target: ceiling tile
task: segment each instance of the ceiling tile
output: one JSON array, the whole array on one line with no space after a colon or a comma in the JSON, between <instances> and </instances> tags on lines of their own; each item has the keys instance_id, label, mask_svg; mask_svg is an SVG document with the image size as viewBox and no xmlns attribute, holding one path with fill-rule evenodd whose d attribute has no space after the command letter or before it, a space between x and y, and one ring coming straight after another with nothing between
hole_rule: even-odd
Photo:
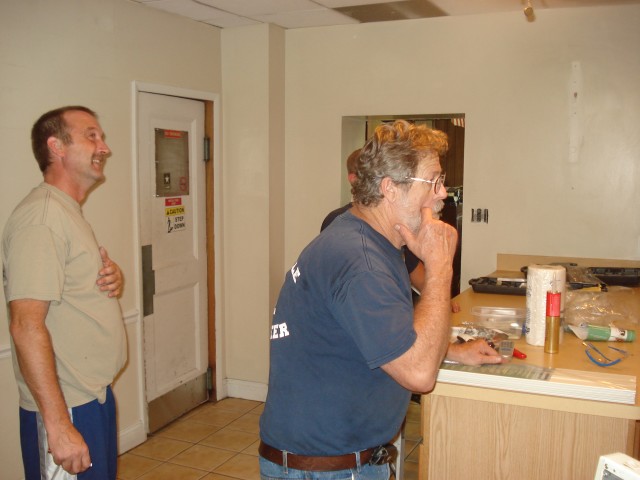
<instances>
[{"instance_id":1,"label":"ceiling tile","mask_svg":"<svg viewBox=\"0 0 640 480\"><path fill-rule=\"evenodd\" d=\"M177 14L196 20L203 20L214 17L216 14L225 12L219 12L215 9L209 6L205 6L190 0L157 0L152 2L146 2L145 5L169 12Z\"/></svg>"},{"instance_id":2,"label":"ceiling tile","mask_svg":"<svg viewBox=\"0 0 640 480\"><path fill-rule=\"evenodd\" d=\"M521 0L517 1L511 0L484 0L481 2L462 2L459 0L430 0L431 3L437 6L448 15L464 15L515 11L522 10L526 4L526 0ZM530 0L535 9L539 4L548 2L548 0Z\"/></svg>"},{"instance_id":3,"label":"ceiling tile","mask_svg":"<svg viewBox=\"0 0 640 480\"><path fill-rule=\"evenodd\" d=\"M311 26L320 26L432 17L446 15L465 15L520 11L528 0L132 0L141 4L152 7L220 27L248 25L263 22L268 22L288 28L299 28ZM585 7L606 5L640 4L640 0L529 0L534 9Z\"/></svg>"},{"instance_id":4,"label":"ceiling tile","mask_svg":"<svg viewBox=\"0 0 640 480\"><path fill-rule=\"evenodd\" d=\"M358 21L330 9L316 9L314 10L300 11L269 15L259 15L252 18L263 22L276 24L285 28L300 28L318 26L338 25L358 23Z\"/></svg>"},{"instance_id":5,"label":"ceiling tile","mask_svg":"<svg viewBox=\"0 0 640 480\"><path fill-rule=\"evenodd\" d=\"M395 0L313 0L317 3L324 6L329 8L346 7L353 6L368 5L384 3L390 3Z\"/></svg>"},{"instance_id":6,"label":"ceiling tile","mask_svg":"<svg viewBox=\"0 0 640 480\"><path fill-rule=\"evenodd\" d=\"M251 17L257 15L262 15L293 11L298 11L311 10L319 8L318 4L311 0L196 0L199 2L216 8L228 12Z\"/></svg>"},{"instance_id":7,"label":"ceiling tile","mask_svg":"<svg viewBox=\"0 0 640 480\"><path fill-rule=\"evenodd\" d=\"M243 26L253 25L262 23L262 22L248 18L248 17L241 16L219 11L219 13L214 17L209 18L201 20L204 23L214 26L222 28L238 27Z\"/></svg>"},{"instance_id":8,"label":"ceiling tile","mask_svg":"<svg viewBox=\"0 0 640 480\"><path fill-rule=\"evenodd\" d=\"M402 1L382 3L374 5L367 5L335 8L335 10L355 19L362 23L378 22L387 21L439 17L447 14L427 0L404 0Z\"/></svg>"}]
</instances>

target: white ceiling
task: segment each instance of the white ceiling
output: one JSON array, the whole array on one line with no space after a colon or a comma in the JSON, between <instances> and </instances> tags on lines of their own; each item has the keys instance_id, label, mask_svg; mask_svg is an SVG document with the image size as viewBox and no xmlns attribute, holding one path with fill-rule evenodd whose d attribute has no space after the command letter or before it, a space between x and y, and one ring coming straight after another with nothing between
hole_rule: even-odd
<instances>
[{"instance_id":1,"label":"white ceiling","mask_svg":"<svg viewBox=\"0 0 640 480\"><path fill-rule=\"evenodd\" d=\"M530 21L535 20L535 11L551 8L562 8L628 4L639 4L640 0L401 0L397 1L389 0L132 0L139 3L196 20L204 23L223 28L265 23L275 24L287 29L298 28L421 18L519 11L523 12L528 3L533 7L534 16L526 18Z\"/></svg>"}]
</instances>

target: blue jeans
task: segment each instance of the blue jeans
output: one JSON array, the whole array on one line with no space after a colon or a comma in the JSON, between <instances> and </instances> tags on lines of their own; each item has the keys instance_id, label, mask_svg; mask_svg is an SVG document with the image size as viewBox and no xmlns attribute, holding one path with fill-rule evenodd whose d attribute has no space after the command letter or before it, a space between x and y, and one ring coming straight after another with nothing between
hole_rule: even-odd
<instances>
[{"instance_id":1,"label":"blue jeans","mask_svg":"<svg viewBox=\"0 0 640 480\"><path fill-rule=\"evenodd\" d=\"M312 471L298 470L290 468L285 469L284 467L260 457L259 458L261 480L279 480L283 479L306 480L388 480L390 476L389 464L377 465L364 464L358 468L335 471Z\"/></svg>"}]
</instances>

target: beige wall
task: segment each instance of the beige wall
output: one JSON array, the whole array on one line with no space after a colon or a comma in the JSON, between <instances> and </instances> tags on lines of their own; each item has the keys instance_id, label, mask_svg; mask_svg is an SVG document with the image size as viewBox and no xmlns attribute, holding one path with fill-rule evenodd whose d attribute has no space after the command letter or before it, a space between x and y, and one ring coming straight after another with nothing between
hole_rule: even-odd
<instances>
[{"instance_id":1,"label":"beige wall","mask_svg":"<svg viewBox=\"0 0 640 480\"><path fill-rule=\"evenodd\" d=\"M85 104L98 112L113 154L106 166L107 182L90 195L84 207L85 216L93 226L96 236L125 272L126 285L121 304L127 326L130 361L115 387L118 404L121 445L124 449L143 434L141 385L139 379L140 327L136 261L132 142L132 84L133 80L211 92L221 92L219 29L145 7L127 0L58 0L46 1L25 0L16 2L3 0L0 9L0 141L2 148L0 182L0 230L16 203L42 179L30 150L29 134L32 123L45 110L67 104ZM3 433L0 437L0 477L9 480L22 478L17 422L17 394L11 367L6 311L2 308L0 314L0 418ZM0 303L4 305L4 296L0 292Z\"/></svg>"},{"instance_id":2,"label":"beige wall","mask_svg":"<svg viewBox=\"0 0 640 480\"><path fill-rule=\"evenodd\" d=\"M269 91L272 73L280 67L279 59L266 52L275 42L265 26L223 30L224 248L224 336L226 381L236 397L259 398L267 390L268 342L264 332L273 308L272 292L278 273L291 267L303 247L317 234L324 215L344 202L343 172L346 153L354 146L341 133L358 129L343 118L369 115L465 113L467 125L462 283L495 270L497 252L613 258L640 258L640 219L632 209L640 202L639 171L640 92L635 88L640 71L640 34L636 30L640 6L540 11L536 23L527 23L520 13L299 29L285 31L285 71L284 266L273 256L264 260L273 246L271 235L282 226L272 215L280 169L279 156L266 153L274 145L266 119L274 107ZM577 163L569 163L569 90L573 61L581 62L583 77L581 131L584 140ZM489 208L489 224L469 223L469 208Z\"/></svg>"},{"instance_id":3,"label":"beige wall","mask_svg":"<svg viewBox=\"0 0 640 480\"><path fill-rule=\"evenodd\" d=\"M139 319L135 234L131 85L132 80L222 94L221 125L222 139L217 214L219 380L224 393L256 399L266 392L268 364L268 323L282 277L305 245L317 234L323 215L340 204L343 159L342 117L376 114L463 113L467 114L463 280L494 270L496 252L639 259L640 218L635 211L640 202L639 173L640 91L636 88L640 72L639 6L542 11L533 25L525 22L520 13L291 30L260 25L223 31L122 0L27 0L3 3L0 20L0 143L3 147L0 180L0 228L14 206L40 178L27 143L30 125L42 111L67 103L86 103L98 111L114 154L107 166L107 182L90 196L84 210L98 237L122 267L128 281L122 304L127 323L131 361L116 387L120 410L121 438L130 443L140 430L141 407ZM16 393L11 371L5 311L0 314L0 413L4 434L0 440L0 461L5 479L20 478ZM581 61L583 76L583 145L577 164L568 163L570 69L573 61ZM490 224L470 224L467 217L470 207L490 208Z\"/></svg>"},{"instance_id":4,"label":"beige wall","mask_svg":"<svg viewBox=\"0 0 640 480\"><path fill-rule=\"evenodd\" d=\"M284 30L274 26L257 25L249 27L222 30L223 56L223 166L222 183L224 256L222 260L224 299L221 339L223 351L220 357L224 363L218 370L220 394L260 400L265 399L268 370L268 342L271 311L283 279L284 221Z\"/></svg>"},{"instance_id":5,"label":"beige wall","mask_svg":"<svg viewBox=\"0 0 640 480\"><path fill-rule=\"evenodd\" d=\"M528 23L520 12L501 14L293 30L287 32L286 167L286 263L291 266L301 250L316 233L325 213L339 205L341 172L344 167L340 135L343 115L466 113L462 286L468 285L468 279L494 271L497 252L630 259L640 259L640 187L640 54L640 6L621 7L539 10L535 23ZM573 61L581 61L583 89L581 93L583 143L577 163L569 163L569 94L571 67ZM470 208L489 208L489 223L469 223Z\"/></svg>"}]
</instances>

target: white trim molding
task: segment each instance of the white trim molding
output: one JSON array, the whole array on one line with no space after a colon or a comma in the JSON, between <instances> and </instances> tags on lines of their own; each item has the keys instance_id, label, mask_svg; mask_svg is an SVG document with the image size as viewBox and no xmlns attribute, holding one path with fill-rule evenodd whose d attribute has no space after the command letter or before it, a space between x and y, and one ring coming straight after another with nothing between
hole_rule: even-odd
<instances>
[{"instance_id":1,"label":"white trim molding","mask_svg":"<svg viewBox=\"0 0 640 480\"><path fill-rule=\"evenodd\" d=\"M241 380L228 379L225 381L226 393L228 397L238 398L263 402L266 401L268 385L263 383L245 381Z\"/></svg>"},{"instance_id":2,"label":"white trim molding","mask_svg":"<svg viewBox=\"0 0 640 480\"><path fill-rule=\"evenodd\" d=\"M143 420L139 420L134 424L119 430L118 435L118 454L121 454L132 449L146 441L147 437L145 425Z\"/></svg>"}]
</instances>

